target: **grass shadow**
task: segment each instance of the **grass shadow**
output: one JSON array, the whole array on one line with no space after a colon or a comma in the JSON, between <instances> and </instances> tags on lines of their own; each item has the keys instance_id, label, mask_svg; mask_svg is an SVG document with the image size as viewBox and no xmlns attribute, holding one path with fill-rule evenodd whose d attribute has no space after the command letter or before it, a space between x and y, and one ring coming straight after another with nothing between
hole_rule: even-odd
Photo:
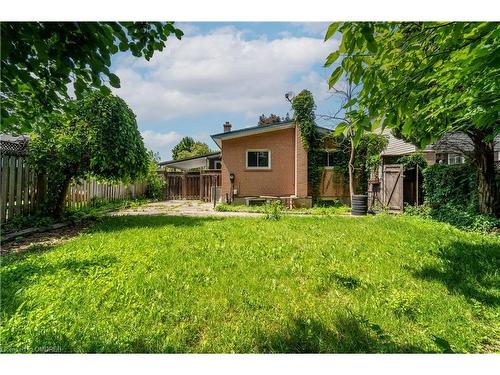
<instances>
[{"instance_id":1,"label":"grass shadow","mask_svg":"<svg viewBox=\"0 0 500 375\"><path fill-rule=\"evenodd\" d=\"M379 325L371 323L364 319L350 313L338 315L332 328L328 328L320 321L314 319L296 318L273 335L261 335L258 340L257 347L258 352L273 353L422 353L426 351L422 348L410 345L400 345L394 342L390 336L385 333Z\"/></svg>"},{"instance_id":2,"label":"grass shadow","mask_svg":"<svg viewBox=\"0 0 500 375\"><path fill-rule=\"evenodd\" d=\"M18 261L25 258L30 254L16 254L6 257L8 262L2 261L2 267L0 271L1 287L0 291L1 311L4 318L9 317L14 314L25 300L22 295L23 290L38 282L38 279L47 275L51 275L63 271L68 271L76 275L81 275L86 276L93 272L111 267L114 263L118 262L117 257L106 255L83 260L68 259L57 263L41 262L34 262L28 261L20 262ZM45 246L43 251L49 250L54 246Z\"/></svg>"},{"instance_id":3,"label":"grass shadow","mask_svg":"<svg viewBox=\"0 0 500 375\"><path fill-rule=\"evenodd\" d=\"M455 241L438 253L439 263L425 266L420 269L414 271L414 276L425 280L434 281L438 281L445 285L451 293L459 293L471 300L476 300L491 306L500 306L500 245L492 243L486 243L474 244Z\"/></svg>"},{"instance_id":4,"label":"grass shadow","mask_svg":"<svg viewBox=\"0 0 500 375\"><path fill-rule=\"evenodd\" d=\"M168 226L181 227L187 227L203 225L208 222L222 221L222 218L212 217L179 216L163 215L125 215L123 216L110 216L103 218L93 226L88 229L89 232L109 232L120 231L125 229L140 228L152 228Z\"/></svg>"}]
</instances>

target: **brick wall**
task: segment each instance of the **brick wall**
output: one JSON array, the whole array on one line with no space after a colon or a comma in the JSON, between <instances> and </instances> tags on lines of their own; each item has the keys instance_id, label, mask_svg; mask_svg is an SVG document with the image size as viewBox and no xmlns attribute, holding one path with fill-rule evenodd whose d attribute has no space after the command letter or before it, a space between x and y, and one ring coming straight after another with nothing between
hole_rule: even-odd
<instances>
[{"instance_id":1,"label":"brick wall","mask_svg":"<svg viewBox=\"0 0 500 375\"><path fill-rule=\"evenodd\" d=\"M221 179L223 199L232 192L229 177L232 172L235 176L234 188L238 190L238 197L267 195L272 196L287 196L294 195L296 191L295 186L296 182L295 173L295 154L298 160L297 191L302 196L307 196L307 155L300 141L296 151L296 135L295 128L289 128L275 131L222 141L222 162ZM246 151L250 149L267 149L271 151L271 170L255 170L246 168Z\"/></svg>"}]
</instances>

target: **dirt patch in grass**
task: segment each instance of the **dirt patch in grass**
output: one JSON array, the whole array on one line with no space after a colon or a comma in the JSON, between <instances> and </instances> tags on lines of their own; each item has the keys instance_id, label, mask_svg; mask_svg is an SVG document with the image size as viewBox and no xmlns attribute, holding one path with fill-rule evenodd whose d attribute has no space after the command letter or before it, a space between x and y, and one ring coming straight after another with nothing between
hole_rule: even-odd
<instances>
[{"instance_id":1,"label":"dirt patch in grass","mask_svg":"<svg viewBox=\"0 0 500 375\"><path fill-rule=\"evenodd\" d=\"M0 255L23 252L35 245L46 246L61 244L66 241L77 236L85 229L90 226L93 222L86 222L67 226L62 228L55 229L44 232L34 233L24 237L20 237L13 241L1 244Z\"/></svg>"}]
</instances>

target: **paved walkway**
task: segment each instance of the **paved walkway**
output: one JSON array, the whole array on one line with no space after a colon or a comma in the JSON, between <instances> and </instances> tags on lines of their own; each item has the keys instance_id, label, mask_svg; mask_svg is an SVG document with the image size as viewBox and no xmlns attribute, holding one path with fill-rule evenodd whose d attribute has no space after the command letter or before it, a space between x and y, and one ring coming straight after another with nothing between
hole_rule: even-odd
<instances>
[{"instance_id":1,"label":"paved walkway","mask_svg":"<svg viewBox=\"0 0 500 375\"><path fill-rule=\"evenodd\" d=\"M213 203L208 203L195 200L168 200L170 201L165 201L150 203L136 207L113 212L108 215L112 216L133 215L160 215L183 216L208 216L231 217L231 216L250 217L262 216L264 214L258 213L236 212L219 212L214 210Z\"/></svg>"}]
</instances>

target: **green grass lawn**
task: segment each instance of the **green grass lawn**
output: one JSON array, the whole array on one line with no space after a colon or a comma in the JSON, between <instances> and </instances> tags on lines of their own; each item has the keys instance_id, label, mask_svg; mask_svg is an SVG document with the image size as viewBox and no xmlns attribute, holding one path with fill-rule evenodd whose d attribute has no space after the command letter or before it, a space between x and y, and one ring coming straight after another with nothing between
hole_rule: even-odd
<instances>
[{"instance_id":1,"label":"green grass lawn","mask_svg":"<svg viewBox=\"0 0 500 375\"><path fill-rule=\"evenodd\" d=\"M10 352L347 352L500 352L500 238L459 231L447 225L410 217L378 215L364 218L340 217L284 217L276 222L259 218L209 218L146 216L112 217L104 219L79 237L52 248L36 247L26 254L5 256L1 260L1 351Z\"/></svg>"}]
</instances>

